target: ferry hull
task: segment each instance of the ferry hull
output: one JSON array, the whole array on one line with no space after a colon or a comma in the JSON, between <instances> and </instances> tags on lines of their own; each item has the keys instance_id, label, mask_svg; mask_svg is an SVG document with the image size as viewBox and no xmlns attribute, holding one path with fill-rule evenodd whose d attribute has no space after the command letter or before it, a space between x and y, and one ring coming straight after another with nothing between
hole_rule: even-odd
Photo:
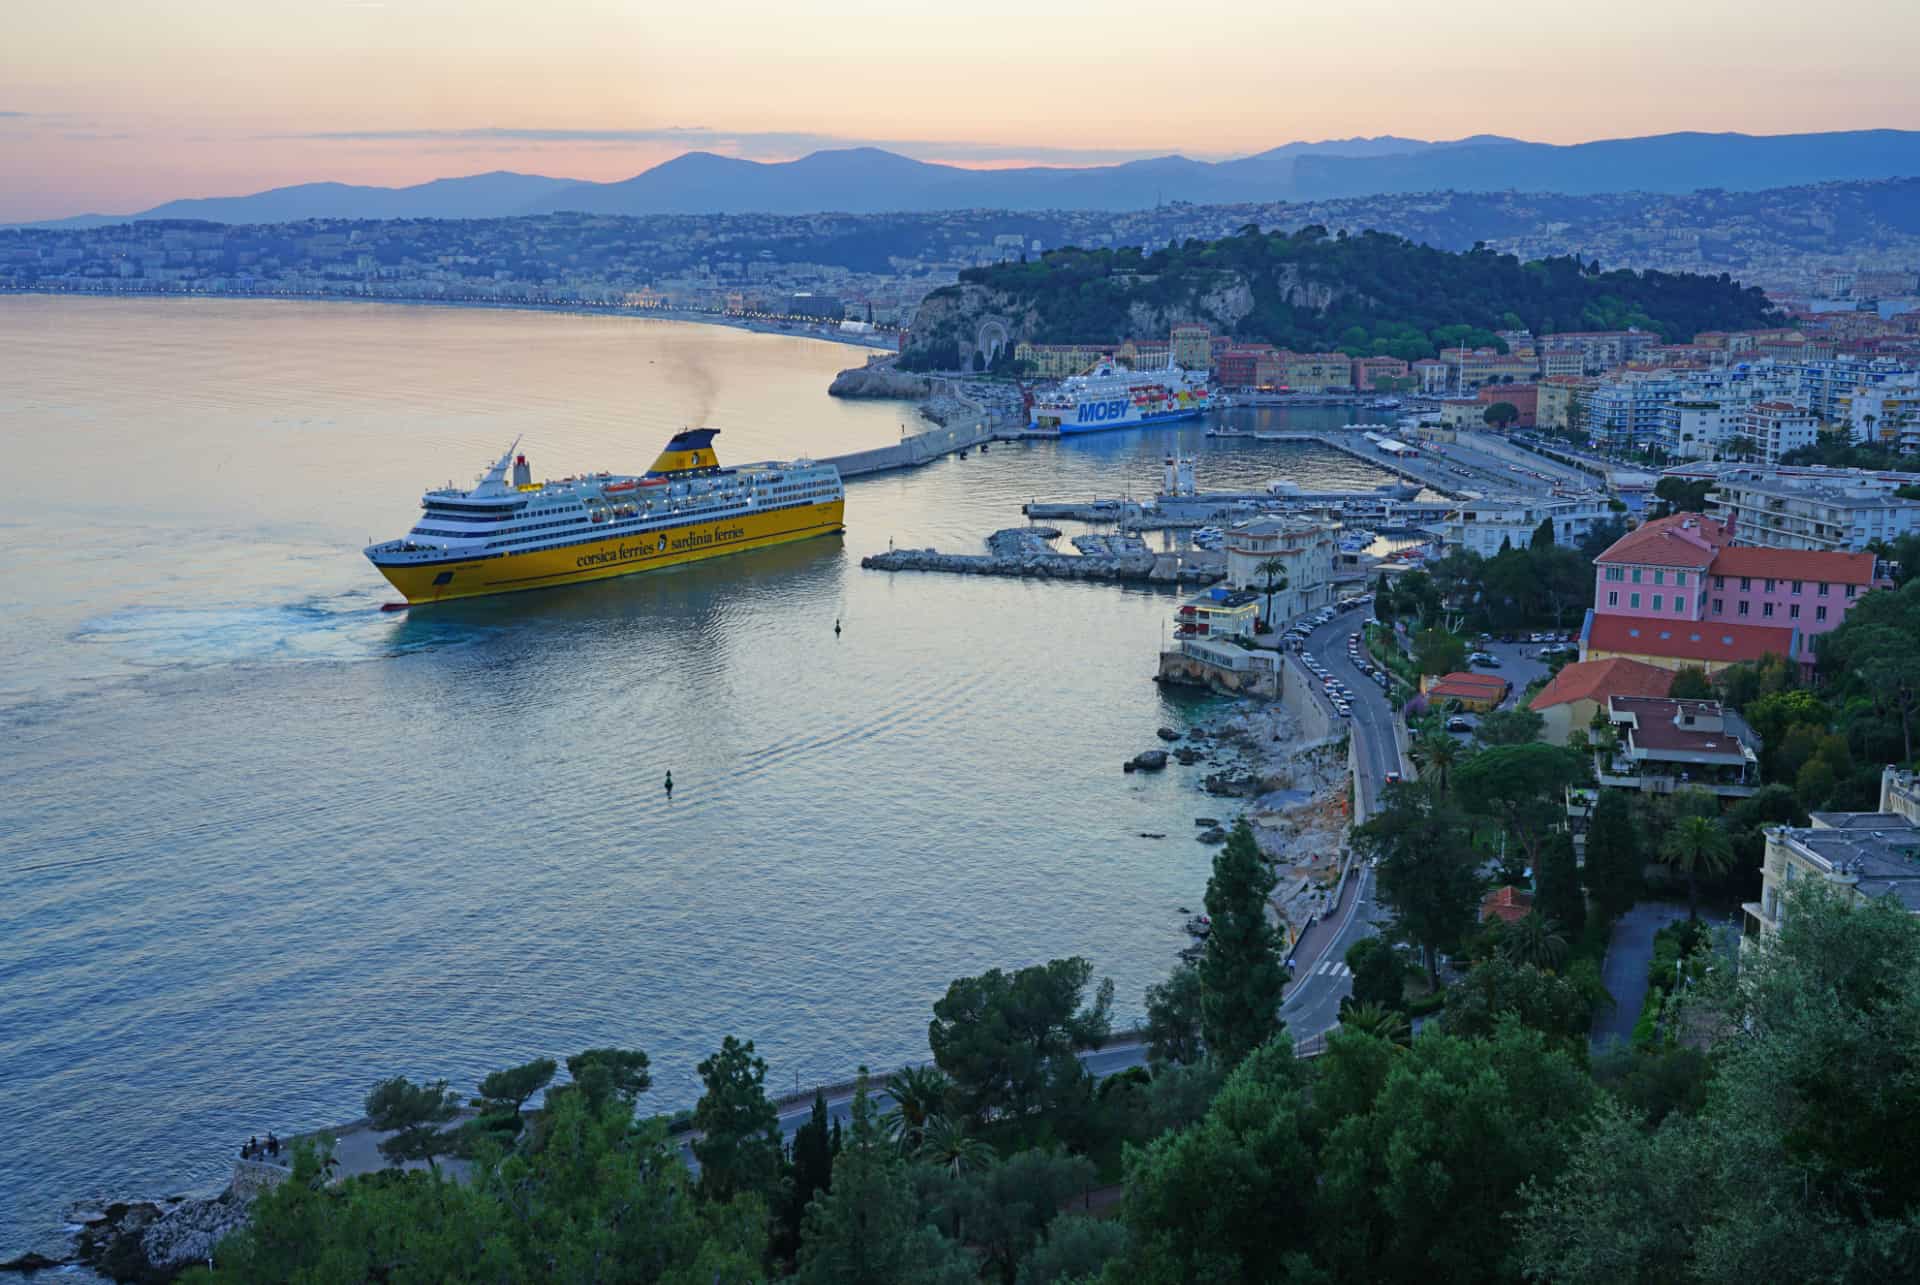
<instances>
[{"instance_id":1,"label":"ferry hull","mask_svg":"<svg viewBox=\"0 0 1920 1285\"><path fill-rule=\"evenodd\" d=\"M1058 430L1063 436L1147 427L1165 423L1196 418L1202 415L1208 407L1202 405L1174 410L1146 414L1136 419L1085 424L1062 422Z\"/></svg>"},{"instance_id":2,"label":"ferry hull","mask_svg":"<svg viewBox=\"0 0 1920 1285\"><path fill-rule=\"evenodd\" d=\"M463 558L456 555L435 561L384 562L373 558L376 567L412 605L530 590L640 573L842 532L845 502L843 497L816 505L706 519L689 525L628 532L604 540L484 558Z\"/></svg>"}]
</instances>

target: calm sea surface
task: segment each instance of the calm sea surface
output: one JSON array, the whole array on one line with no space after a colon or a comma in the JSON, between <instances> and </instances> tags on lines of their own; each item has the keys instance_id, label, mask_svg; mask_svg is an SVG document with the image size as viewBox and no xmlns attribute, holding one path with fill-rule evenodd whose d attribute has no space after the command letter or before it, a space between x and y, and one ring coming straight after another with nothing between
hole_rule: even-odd
<instances>
[{"instance_id":1,"label":"calm sea surface","mask_svg":"<svg viewBox=\"0 0 1920 1285\"><path fill-rule=\"evenodd\" d=\"M708 423L729 461L835 453L894 441L909 414L895 403L839 403L823 395L831 373L865 354L823 342L625 318L253 301L109 301L0 299L0 877L0 1257L53 1241L68 1200L217 1188L240 1140L351 1119L371 1082L395 1072L471 1085L487 1069L603 1043L644 1047L654 1058L657 1110L691 1104L697 1063L729 1032L756 1040L780 1089L924 1056L929 1005L953 976L1080 952L1117 981L1125 1021L1184 941L1176 907L1198 901L1211 851L1192 840L1197 770L1128 777L1118 763L1204 706L1165 698L1149 680L1171 596L1110 587L861 572L858 557L894 542L972 552L1027 499L1152 492L1166 450L1199 454L1202 485L1371 485L1385 479L1329 451L1205 439L1200 425L1016 447L850 484L846 536L645 576L399 614L359 547L405 532L424 486L469 478L518 434L538 476L601 468L640 471L677 427ZM1286 411L1294 428L1340 423L1340 411Z\"/></svg>"}]
</instances>

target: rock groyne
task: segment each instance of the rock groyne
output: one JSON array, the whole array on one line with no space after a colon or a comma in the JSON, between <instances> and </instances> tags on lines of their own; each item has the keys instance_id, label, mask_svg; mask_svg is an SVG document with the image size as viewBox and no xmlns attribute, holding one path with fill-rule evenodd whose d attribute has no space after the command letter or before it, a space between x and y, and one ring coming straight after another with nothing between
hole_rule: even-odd
<instances>
[{"instance_id":1,"label":"rock groyne","mask_svg":"<svg viewBox=\"0 0 1920 1285\"><path fill-rule=\"evenodd\" d=\"M862 568L889 571L930 571L969 575L1154 584L1209 584L1224 577L1221 555L1197 555L1154 552L1136 537L1076 537L1075 544L1083 551L1073 555L1055 552L1048 542L1061 534L1052 528L1017 527L997 531L987 539L988 553L981 555L948 554L934 549L899 549L862 558Z\"/></svg>"}]
</instances>

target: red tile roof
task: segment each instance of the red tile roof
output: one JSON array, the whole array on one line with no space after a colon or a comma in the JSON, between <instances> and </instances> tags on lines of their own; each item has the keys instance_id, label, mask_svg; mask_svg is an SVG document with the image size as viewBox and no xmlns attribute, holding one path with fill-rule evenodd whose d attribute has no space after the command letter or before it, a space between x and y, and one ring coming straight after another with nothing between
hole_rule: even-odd
<instances>
[{"instance_id":1,"label":"red tile roof","mask_svg":"<svg viewBox=\"0 0 1920 1285\"><path fill-rule=\"evenodd\" d=\"M1503 698L1510 685L1508 680L1491 675L1457 671L1441 677L1428 688L1426 694L1430 697L1481 700L1497 700Z\"/></svg>"},{"instance_id":2,"label":"red tile roof","mask_svg":"<svg viewBox=\"0 0 1920 1285\"><path fill-rule=\"evenodd\" d=\"M1793 659L1796 629L1710 622L1662 621L1650 618L1597 614L1592 616L1585 645L1591 651L1729 663L1756 660L1767 652Z\"/></svg>"},{"instance_id":3,"label":"red tile roof","mask_svg":"<svg viewBox=\"0 0 1920 1285\"><path fill-rule=\"evenodd\" d=\"M1510 885L1493 890L1482 902L1480 916L1482 922L1496 917L1507 923L1515 922L1533 911L1533 894Z\"/></svg>"},{"instance_id":4,"label":"red tile roof","mask_svg":"<svg viewBox=\"0 0 1920 1285\"><path fill-rule=\"evenodd\" d=\"M1872 585L1877 556L1868 552L1854 553L1764 548L1734 545L1723 548L1708 570L1715 575Z\"/></svg>"},{"instance_id":5,"label":"red tile roof","mask_svg":"<svg viewBox=\"0 0 1920 1285\"><path fill-rule=\"evenodd\" d=\"M1675 676L1674 671L1621 657L1567 664L1529 703L1529 708L1540 712L1556 705L1582 700L1602 702L1614 696L1666 696Z\"/></svg>"},{"instance_id":6,"label":"red tile roof","mask_svg":"<svg viewBox=\"0 0 1920 1285\"><path fill-rule=\"evenodd\" d=\"M1630 564L1704 569L1711 563L1719 549L1730 542L1732 536L1722 523L1697 513L1680 513L1645 523L1617 541L1594 560L1596 564Z\"/></svg>"}]
</instances>

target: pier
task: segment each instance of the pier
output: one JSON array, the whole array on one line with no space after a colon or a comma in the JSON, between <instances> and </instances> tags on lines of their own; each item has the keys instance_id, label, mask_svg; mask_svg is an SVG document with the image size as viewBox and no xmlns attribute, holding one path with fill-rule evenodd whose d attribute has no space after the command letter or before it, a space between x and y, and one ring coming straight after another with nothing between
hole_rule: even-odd
<instances>
[{"instance_id":1,"label":"pier","mask_svg":"<svg viewBox=\"0 0 1920 1285\"><path fill-rule=\"evenodd\" d=\"M1225 554L1206 551L1155 553L1136 535L1084 535L1073 538L1078 554L1070 555L1054 551L1049 542L1061 533L1054 528L1018 527L997 531L987 539L988 552L983 555L948 554L934 549L899 549L862 558L862 568L889 571L929 571L959 574L1181 586L1210 584L1225 577Z\"/></svg>"}]
</instances>

